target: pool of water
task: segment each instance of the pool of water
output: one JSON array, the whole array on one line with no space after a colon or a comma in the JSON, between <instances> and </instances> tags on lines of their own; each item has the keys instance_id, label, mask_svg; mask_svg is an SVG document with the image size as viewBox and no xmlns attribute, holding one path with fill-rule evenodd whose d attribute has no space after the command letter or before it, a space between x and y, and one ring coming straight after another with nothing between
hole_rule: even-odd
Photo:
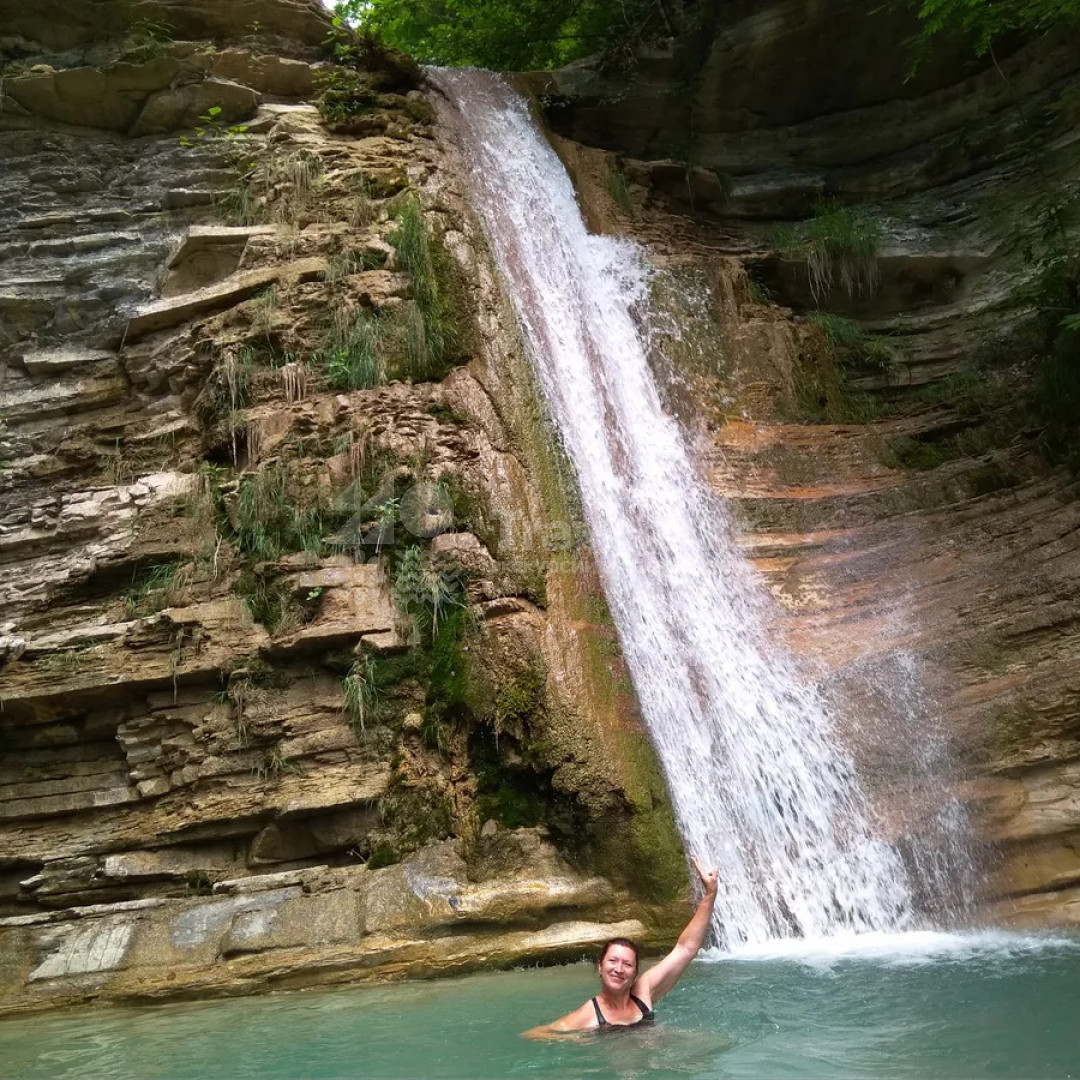
<instances>
[{"instance_id":1,"label":"pool of water","mask_svg":"<svg viewBox=\"0 0 1080 1080\"><path fill-rule=\"evenodd\" d=\"M689 1077L1061 1078L1080 1075L1080 939L1047 936L907 934L834 941L711 958L694 964L657 1011L661 1022L651 1029L538 1042L520 1039L521 1029L550 1020L578 1005L596 990L595 969L589 964L473 976L453 980L290 994L139 1009L105 1009L0 1022L0 1076L16 1078L137 1078L141 1080L318 1078Z\"/></svg>"}]
</instances>

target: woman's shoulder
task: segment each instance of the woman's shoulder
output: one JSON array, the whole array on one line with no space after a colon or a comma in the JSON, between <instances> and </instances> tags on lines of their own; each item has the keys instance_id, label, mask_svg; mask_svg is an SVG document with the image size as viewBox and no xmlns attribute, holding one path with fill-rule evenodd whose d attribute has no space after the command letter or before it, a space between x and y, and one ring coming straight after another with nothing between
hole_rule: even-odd
<instances>
[{"instance_id":1,"label":"woman's shoulder","mask_svg":"<svg viewBox=\"0 0 1080 1080\"><path fill-rule=\"evenodd\" d=\"M593 1002L595 1000L590 998L583 1003L579 1008L561 1018L555 1023L563 1031L585 1030L598 1027L598 1020Z\"/></svg>"}]
</instances>

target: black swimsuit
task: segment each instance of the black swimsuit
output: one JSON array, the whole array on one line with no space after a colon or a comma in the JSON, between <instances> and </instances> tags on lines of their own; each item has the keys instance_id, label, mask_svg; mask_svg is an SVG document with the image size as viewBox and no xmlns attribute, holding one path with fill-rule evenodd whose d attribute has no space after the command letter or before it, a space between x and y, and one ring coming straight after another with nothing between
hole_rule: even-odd
<instances>
[{"instance_id":1,"label":"black swimsuit","mask_svg":"<svg viewBox=\"0 0 1080 1080\"><path fill-rule=\"evenodd\" d=\"M642 1014L639 1019L628 1024L613 1024L607 1021L601 1011L596 996L591 1000L596 1016L599 1028L613 1029L636 1026L654 1021L655 1017L652 1009L645 1005L643 1001L631 993L629 998L638 1008Z\"/></svg>"}]
</instances>

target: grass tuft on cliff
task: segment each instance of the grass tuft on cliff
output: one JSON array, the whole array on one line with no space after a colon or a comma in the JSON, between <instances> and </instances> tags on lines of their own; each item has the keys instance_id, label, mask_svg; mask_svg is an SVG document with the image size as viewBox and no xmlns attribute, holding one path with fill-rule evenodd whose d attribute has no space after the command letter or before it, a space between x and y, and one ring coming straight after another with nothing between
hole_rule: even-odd
<instances>
[{"instance_id":1,"label":"grass tuft on cliff","mask_svg":"<svg viewBox=\"0 0 1080 1080\"><path fill-rule=\"evenodd\" d=\"M775 247L785 260L805 262L808 281L815 301L819 301L837 286L850 296L875 291L878 278L877 257L882 235L880 223L864 208L853 208L827 202L819 205L810 219L795 226L777 229L774 238Z\"/></svg>"},{"instance_id":2,"label":"grass tuft on cliff","mask_svg":"<svg viewBox=\"0 0 1080 1080\"><path fill-rule=\"evenodd\" d=\"M401 200L396 216L396 227L387 238L397 251L400 265L410 276L413 296L405 308L403 318L405 375L416 381L442 378L467 350L470 336L462 317L461 286L455 266L441 239L433 234L427 225L416 193L410 193Z\"/></svg>"},{"instance_id":3,"label":"grass tuft on cliff","mask_svg":"<svg viewBox=\"0 0 1080 1080\"><path fill-rule=\"evenodd\" d=\"M260 560L275 560L285 553L303 551L316 554L320 551L324 520L319 508L299 506L285 469L279 465L271 465L241 478L236 503L236 532L238 548L245 554Z\"/></svg>"},{"instance_id":4,"label":"grass tuft on cliff","mask_svg":"<svg viewBox=\"0 0 1080 1080\"><path fill-rule=\"evenodd\" d=\"M826 312L814 312L809 319L810 330L803 339L799 355L793 369L787 404L789 419L796 421L840 424L867 423L881 418L886 405L882 400L853 384L852 371L886 373L894 362L893 350L882 338L866 333L851 320Z\"/></svg>"},{"instance_id":5,"label":"grass tuft on cliff","mask_svg":"<svg viewBox=\"0 0 1080 1080\"><path fill-rule=\"evenodd\" d=\"M893 349L883 337L866 332L850 319L824 311L818 311L810 314L810 322L820 331L838 364L845 368L856 368L884 372L891 368L895 360Z\"/></svg>"},{"instance_id":6,"label":"grass tuft on cliff","mask_svg":"<svg viewBox=\"0 0 1080 1080\"><path fill-rule=\"evenodd\" d=\"M315 357L322 361L329 387L339 390L353 390L370 388L385 382L385 364L381 355L384 338L383 326L377 314L360 311L348 318L343 327L332 329L327 348Z\"/></svg>"}]
</instances>

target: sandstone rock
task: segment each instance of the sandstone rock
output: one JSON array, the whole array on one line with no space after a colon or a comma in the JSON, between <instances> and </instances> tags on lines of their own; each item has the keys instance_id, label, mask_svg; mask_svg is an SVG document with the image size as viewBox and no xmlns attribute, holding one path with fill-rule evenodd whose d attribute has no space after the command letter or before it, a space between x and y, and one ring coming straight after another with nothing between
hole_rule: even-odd
<instances>
[{"instance_id":1,"label":"sandstone rock","mask_svg":"<svg viewBox=\"0 0 1080 1080\"><path fill-rule=\"evenodd\" d=\"M0 633L0 663L16 660L22 655L26 647L26 643L23 638L10 634Z\"/></svg>"},{"instance_id":2,"label":"sandstone rock","mask_svg":"<svg viewBox=\"0 0 1080 1080\"><path fill-rule=\"evenodd\" d=\"M194 401L219 350L261 346L308 355L322 346L328 296L390 311L410 296L410 282L385 234L393 227L376 205L408 184L434 181L438 150L400 127L402 139L329 140L312 104L264 104L254 122L273 133L243 145L262 158L303 150L323 161L318 210L296 226L231 228L211 224L221 193L235 183L233 144L210 137L180 149L175 135L136 138L67 132L57 120L43 135L40 118L8 112L0 133L0 201L14 226L0 250L0 341L17 359L3 385L5 430L0 434L0 604L12 642L0 689L0 903L34 913L25 919L0 920L0 1009L72 1000L72 994L150 1000L177 992L210 995L228 986L298 985L393 970L416 975L570 955L621 917L630 901L587 875L570 873L539 841L485 833L480 881L459 855L438 856L458 897L477 918L463 919L431 880L444 871L420 858L404 870L370 871L364 865L383 822L404 712L411 746L423 689L410 678L381 698L378 722L355 734L343 712L341 669L353 649L386 656L404 649L384 569L348 559L286 558L260 568L285 603L298 599L302 614L273 642L237 600L239 573L253 568L211 525L195 527L204 478L194 467L209 453L215 478L275 459L311 466L324 485L323 457L334 457L338 480L356 479L357 451L406 459L431 449L431 474L465 472L478 501L498 509L508 545L539 534L543 522L529 470L504 418L516 416L507 387L496 279L459 199L451 192L438 195L449 245L484 293L485 361L454 377L483 422L436 386L402 383L336 395L311 386L305 400L283 402L261 362L254 371L237 460L206 447L216 435ZM127 71L144 124L158 110L161 126L182 122L179 106L214 87L204 77L253 84L258 93L304 93L312 69L240 52L215 55L173 42L162 51L177 71L161 86ZM473 783L460 762L424 756L429 789L467 807ZM170 605L125 598L146 570L182 564L185 581ZM111 114L118 68L86 75L85 119L126 123ZM74 934L92 920L121 920L132 929L123 949L71 935L63 958L47 930ZM321 281L328 252L355 243L355 251L388 257L381 269ZM278 309L268 329L232 308L264 285L278 283ZM370 932L365 926L369 886L375 925L406 889L418 922ZM355 207L348 186L363 176L373 206ZM221 482L226 509L236 525L236 476ZM496 561L466 537L464 553L487 569ZM440 508L418 500L424 537ZM504 933L500 913L538 929ZM206 14L197 4L176 9L182 19ZM297 872L297 862L346 864ZM92 953L120 965L94 971ZM55 98L58 72L41 68ZM603 896L603 923L589 921Z\"/></svg>"},{"instance_id":3,"label":"sandstone rock","mask_svg":"<svg viewBox=\"0 0 1080 1080\"><path fill-rule=\"evenodd\" d=\"M200 289L179 297L166 299L149 304L138 311L128 323L125 340L133 341L146 334L171 327L200 315L225 307L233 306L249 298L259 290L284 278L302 282L314 279L325 273L326 259L316 257L299 260L279 267L271 267L242 273L219 284Z\"/></svg>"},{"instance_id":4,"label":"sandstone rock","mask_svg":"<svg viewBox=\"0 0 1080 1080\"><path fill-rule=\"evenodd\" d=\"M454 561L469 575L481 578L491 578L495 568L495 563L489 552L473 533L443 533L432 538L430 549L433 558L443 558Z\"/></svg>"},{"instance_id":5,"label":"sandstone rock","mask_svg":"<svg viewBox=\"0 0 1080 1080\"><path fill-rule=\"evenodd\" d=\"M235 80L261 93L290 98L300 98L310 96L314 90L313 79L313 70L310 64L301 61L266 53L254 53L244 49L233 48L218 51L209 58L209 70L219 78Z\"/></svg>"},{"instance_id":6,"label":"sandstone rock","mask_svg":"<svg viewBox=\"0 0 1080 1080\"><path fill-rule=\"evenodd\" d=\"M362 636L360 642L354 650L358 653L367 650L377 655L392 655L402 652L408 647L408 643L395 628L387 631L366 634Z\"/></svg>"},{"instance_id":7,"label":"sandstone rock","mask_svg":"<svg viewBox=\"0 0 1080 1080\"><path fill-rule=\"evenodd\" d=\"M347 557L338 557L324 562L319 569L304 571L292 577L291 584L297 597L306 597L314 591L321 591L321 603L318 618L298 631L279 640L274 647L284 649L336 642L354 641L362 635L393 633L397 616L385 572L378 563L355 564Z\"/></svg>"},{"instance_id":8,"label":"sandstone rock","mask_svg":"<svg viewBox=\"0 0 1080 1080\"><path fill-rule=\"evenodd\" d=\"M249 239L254 236L272 236L276 231L275 226L191 226L168 261L168 274L162 287L162 297L169 297L197 290L219 282L235 273L239 267Z\"/></svg>"},{"instance_id":9,"label":"sandstone rock","mask_svg":"<svg viewBox=\"0 0 1080 1080\"><path fill-rule=\"evenodd\" d=\"M137 0L122 13L104 12L95 0L76 0L70 4L50 0L42 7L28 8L14 0L1 0L0 21L8 34L57 50L75 49L99 41L114 41L132 26L143 20L171 26L178 40L239 40L249 35L252 24L258 20L265 33L289 43L312 47L321 45L330 29L330 12L316 0L280 0L269 4L262 0L242 0L226 5L200 0L192 4L186 0Z\"/></svg>"},{"instance_id":10,"label":"sandstone rock","mask_svg":"<svg viewBox=\"0 0 1080 1080\"><path fill-rule=\"evenodd\" d=\"M366 806L336 808L320 814L287 815L267 826L251 841L250 858L253 865L300 860L353 849L366 851L370 848L369 835L380 825L380 817L376 807Z\"/></svg>"},{"instance_id":11,"label":"sandstone rock","mask_svg":"<svg viewBox=\"0 0 1080 1080\"><path fill-rule=\"evenodd\" d=\"M74 347L61 348L32 350L24 353L22 357L22 364L31 375L52 375L72 368L94 365L110 359L108 351Z\"/></svg>"},{"instance_id":12,"label":"sandstone rock","mask_svg":"<svg viewBox=\"0 0 1080 1080\"><path fill-rule=\"evenodd\" d=\"M1043 891L998 902L990 907L988 913L994 921L1017 929L1040 930L1050 926L1072 931L1080 924L1080 888L1074 887L1057 890Z\"/></svg>"},{"instance_id":13,"label":"sandstone rock","mask_svg":"<svg viewBox=\"0 0 1080 1080\"><path fill-rule=\"evenodd\" d=\"M27 977L28 982L50 979L79 974L103 972L116 969L122 965L134 931L134 922L122 917L90 921L89 925L51 929L43 932L37 938L38 948L47 953L46 957Z\"/></svg>"},{"instance_id":14,"label":"sandstone rock","mask_svg":"<svg viewBox=\"0 0 1080 1080\"><path fill-rule=\"evenodd\" d=\"M37 377L25 377L25 381L11 376L4 398L6 423L22 428L40 429L68 415L119 403L126 397L126 386L116 358L105 352L104 359L63 367L53 376L41 371Z\"/></svg>"},{"instance_id":15,"label":"sandstone rock","mask_svg":"<svg viewBox=\"0 0 1080 1080\"><path fill-rule=\"evenodd\" d=\"M303 870L293 870L218 881L213 886L213 895L243 894L264 891L268 889L279 889L286 886L301 885L307 876L314 875L328 868L324 866L310 868Z\"/></svg>"},{"instance_id":16,"label":"sandstone rock","mask_svg":"<svg viewBox=\"0 0 1080 1080\"><path fill-rule=\"evenodd\" d=\"M121 132L129 130L137 117L147 96L168 86L180 70L179 62L167 56L143 65L117 64L105 70L78 68L29 74L5 82L5 92L28 111L51 120L80 126L100 128Z\"/></svg>"},{"instance_id":17,"label":"sandstone rock","mask_svg":"<svg viewBox=\"0 0 1080 1080\"><path fill-rule=\"evenodd\" d=\"M481 604L485 619L494 619L529 613L535 610L535 606L523 598L510 596L512 597L500 597Z\"/></svg>"},{"instance_id":18,"label":"sandstone rock","mask_svg":"<svg viewBox=\"0 0 1080 1080\"><path fill-rule=\"evenodd\" d=\"M260 912L268 923L284 902L301 896L301 890L293 885L247 895L243 894L193 903L176 918L171 927L171 942L183 952L209 952L212 956L219 946L222 931L227 929L235 917L241 913Z\"/></svg>"},{"instance_id":19,"label":"sandstone rock","mask_svg":"<svg viewBox=\"0 0 1080 1080\"><path fill-rule=\"evenodd\" d=\"M138 850L106 855L100 858L99 877L110 883L119 883L160 880L185 880L193 871L202 871L212 876L227 873L235 867L235 855L231 844L225 842L189 848L177 846L145 850Z\"/></svg>"},{"instance_id":20,"label":"sandstone rock","mask_svg":"<svg viewBox=\"0 0 1080 1080\"><path fill-rule=\"evenodd\" d=\"M388 964L414 975L511 963L526 958L571 958L611 934L633 934L638 940L649 940L650 928L635 920L593 922L586 919L565 919L530 931L492 929L488 934L458 934L451 927L464 917L432 891L430 872L446 862L442 854L416 860L407 894L427 908L439 932L427 941L417 939L415 931L377 931L368 924L383 909L388 871L370 872L361 867L335 869L317 868L225 882L213 897L93 905L60 912L0 919L0 937L7 963L16 965L24 991L7 987L0 1009L19 1009L36 983L67 979L52 989L53 1000L65 1003L64 985L105 997L137 994L160 998L175 994L216 993L229 985L221 980L220 957L240 965L245 985L252 990L285 977L288 985L313 985L375 973ZM480 899L483 910L494 913L492 900ZM522 899L529 891L528 879L521 879ZM154 971L168 972L167 979L147 975ZM77 981L83 975L94 975L95 982ZM383 898L368 896L375 887Z\"/></svg>"},{"instance_id":21,"label":"sandstone rock","mask_svg":"<svg viewBox=\"0 0 1080 1080\"><path fill-rule=\"evenodd\" d=\"M325 945L348 944L355 942L360 903L356 894L348 890L339 890L333 893L315 896L303 896L290 899L272 911L262 908L250 908L235 915L221 944L222 955L227 956L286 948L303 949L313 939Z\"/></svg>"},{"instance_id":22,"label":"sandstone rock","mask_svg":"<svg viewBox=\"0 0 1080 1080\"><path fill-rule=\"evenodd\" d=\"M205 130L219 124L224 128L249 118L254 114L259 102L259 95L249 87L224 79L208 78L202 81L161 90L149 97L129 131L132 136L164 133L200 125L200 118L210 116L210 110L215 108L221 111L202 123Z\"/></svg>"}]
</instances>

